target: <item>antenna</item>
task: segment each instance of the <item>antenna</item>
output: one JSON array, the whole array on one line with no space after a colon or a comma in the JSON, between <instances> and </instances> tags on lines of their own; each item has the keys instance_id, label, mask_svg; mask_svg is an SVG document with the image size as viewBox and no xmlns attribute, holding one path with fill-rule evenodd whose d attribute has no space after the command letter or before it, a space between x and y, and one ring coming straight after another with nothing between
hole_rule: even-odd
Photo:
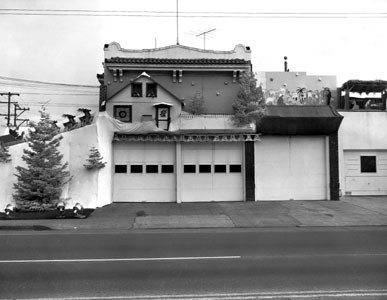
<instances>
[{"instance_id":1,"label":"antenna","mask_svg":"<svg viewBox=\"0 0 387 300\"><path fill-rule=\"evenodd\" d=\"M205 45L206 37L207 34L216 30L216 28L213 28L213 29L202 32L196 35L198 37L202 35L203 35L204 47L205 50L206 48L206 43Z\"/></svg>"},{"instance_id":2,"label":"antenna","mask_svg":"<svg viewBox=\"0 0 387 300\"><path fill-rule=\"evenodd\" d=\"M176 36L177 40L176 44L179 45L179 25L178 12L179 11L178 7L179 9L178 4L178 0L176 0L176 31L177 29Z\"/></svg>"}]
</instances>

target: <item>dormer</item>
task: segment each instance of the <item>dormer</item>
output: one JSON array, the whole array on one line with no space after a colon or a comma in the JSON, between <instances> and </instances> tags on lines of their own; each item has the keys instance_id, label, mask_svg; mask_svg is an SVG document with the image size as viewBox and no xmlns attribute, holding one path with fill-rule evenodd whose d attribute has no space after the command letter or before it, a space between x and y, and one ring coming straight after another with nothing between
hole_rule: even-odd
<instances>
[{"instance_id":1,"label":"dormer","mask_svg":"<svg viewBox=\"0 0 387 300\"><path fill-rule=\"evenodd\" d=\"M109 115L122 122L127 123L147 122L152 121L158 128L165 130L169 130L169 124L181 114L183 102L177 97L161 84L155 80L145 72L144 72L135 78L118 92L108 99L106 109Z\"/></svg>"}]
</instances>

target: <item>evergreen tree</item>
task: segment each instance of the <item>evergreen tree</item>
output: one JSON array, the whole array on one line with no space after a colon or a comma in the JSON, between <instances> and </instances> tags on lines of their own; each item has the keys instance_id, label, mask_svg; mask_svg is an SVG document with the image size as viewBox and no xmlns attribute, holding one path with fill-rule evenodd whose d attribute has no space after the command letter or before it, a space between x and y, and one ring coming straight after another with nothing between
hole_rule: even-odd
<instances>
[{"instance_id":1,"label":"evergreen tree","mask_svg":"<svg viewBox=\"0 0 387 300\"><path fill-rule=\"evenodd\" d=\"M39 123L30 122L29 136L27 138L29 148L23 150L22 160L26 163L26 168L19 166L16 167L17 174L15 174L17 181L14 185L15 192L13 196L16 201L18 207L23 210L41 210L54 205L60 198L62 191L61 187L71 179L68 171L66 171L68 163L61 164L63 156L58 149L62 136L58 136L59 130L54 121L50 120L49 116L43 109Z\"/></svg>"},{"instance_id":2,"label":"evergreen tree","mask_svg":"<svg viewBox=\"0 0 387 300\"><path fill-rule=\"evenodd\" d=\"M264 104L264 95L261 86L257 87L257 81L253 73L247 72L243 73L239 81L239 91L236 99L233 105L233 109L234 113L231 119L236 126L240 126L247 125L253 123L258 124L261 119L264 115L265 111Z\"/></svg>"},{"instance_id":3,"label":"evergreen tree","mask_svg":"<svg viewBox=\"0 0 387 300\"><path fill-rule=\"evenodd\" d=\"M10 156L9 151L8 147L4 146L1 142L0 144L0 163L6 163L11 161L11 154Z\"/></svg>"},{"instance_id":4,"label":"evergreen tree","mask_svg":"<svg viewBox=\"0 0 387 300\"><path fill-rule=\"evenodd\" d=\"M85 168L90 170L95 169L99 169L105 167L106 163L107 162L102 162L103 158L100 153L98 149L94 147L93 146L90 150L89 158L86 161L88 162L82 166L86 167Z\"/></svg>"},{"instance_id":5,"label":"evergreen tree","mask_svg":"<svg viewBox=\"0 0 387 300\"><path fill-rule=\"evenodd\" d=\"M206 113L205 103L203 97L200 93L197 93L188 103L186 109L186 111L192 114L196 114L197 115Z\"/></svg>"}]
</instances>

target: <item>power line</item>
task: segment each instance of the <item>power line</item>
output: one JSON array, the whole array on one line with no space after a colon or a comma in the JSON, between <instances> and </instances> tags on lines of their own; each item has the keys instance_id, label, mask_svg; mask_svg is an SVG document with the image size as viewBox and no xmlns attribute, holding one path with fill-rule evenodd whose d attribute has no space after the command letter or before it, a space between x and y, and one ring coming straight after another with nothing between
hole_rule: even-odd
<instances>
[{"instance_id":1,"label":"power line","mask_svg":"<svg viewBox=\"0 0 387 300\"><path fill-rule=\"evenodd\" d=\"M5 83L0 81L0 86L12 87L15 88L28 90L32 90L45 91L49 92L55 90L53 91L57 91L65 93L72 93L70 92L77 93L83 93L88 94L93 93L85 90L69 89L64 89L61 87L41 86L26 85L22 84L12 83ZM98 94L98 92L95 93Z\"/></svg>"},{"instance_id":2,"label":"power line","mask_svg":"<svg viewBox=\"0 0 387 300\"><path fill-rule=\"evenodd\" d=\"M93 96L100 95L97 93L43 93L25 92L20 92L20 94L29 95L54 95L71 96Z\"/></svg>"},{"instance_id":3,"label":"power line","mask_svg":"<svg viewBox=\"0 0 387 300\"><path fill-rule=\"evenodd\" d=\"M16 81L30 83L43 84L47 85L51 85L67 87L74 87L93 88L99 88L99 86L95 85L82 85L72 84L60 83L41 81L31 80L16 78L1 76L0 75L0 79L6 80L9 81Z\"/></svg>"},{"instance_id":4,"label":"power line","mask_svg":"<svg viewBox=\"0 0 387 300\"><path fill-rule=\"evenodd\" d=\"M354 14L362 15L373 14L387 14L383 12L255 12L247 11L249 12L238 11L240 12L214 11L179 11L179 13L186 14L221 14L234 15L241 14L246 15L250 14L261 15L273 14L278 15L305 14L322 15L331 15ZM74 13L78 12L85 13L128 13L156 14L171 14L175 15L177 11L158 11L160 10L152 11L145 11L123 10L100 10L62 9L0 9L0 11L11 11L36 12L69 12Z\"/></svg>"},{"instance_id":5,"label":"power line","mask_svg":"<svg viewBox=\"0 0 387 300\"><path fill-rule=\"evenodd\" d=\"M368 13L364 12L333 12L329 13L317 12L248 12L179 12L179 17L184 18L387 18L387 13L383 12L372 12ZM109 11L87 10L44 10L22 9L0 9L0 15L16 15L47 16L84 16L115 17L119 16L124 17L148 17L171 18L175 18L176 12L168 11Z\"/></svg>"}]
</instances>

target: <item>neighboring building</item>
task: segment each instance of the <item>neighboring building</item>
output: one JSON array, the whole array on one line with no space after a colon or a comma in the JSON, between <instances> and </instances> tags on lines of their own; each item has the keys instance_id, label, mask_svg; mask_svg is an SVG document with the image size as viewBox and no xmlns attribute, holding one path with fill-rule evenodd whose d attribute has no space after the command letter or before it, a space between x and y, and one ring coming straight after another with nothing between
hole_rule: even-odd
<instances>
[{"instance_id":1,"label":"neighboring building","mask_svg":"<svg viewBox=\"0 0 387 300\"><path fill-rule=\"evenodd\" d=\"M257 127L257 131L262 133L261 141L255 143L256 189L256 200L339 200L339 175L338 152L338 137L337 133L343 118L332 106L317 106L297 105L287 106L268 106L266 115Z\"/></svg>"},{"instance_id":2,"label":"neighboring building","mask_svg":"<svg viewBox=\"0 0 387 300\"><path fill-rule=\"evenodd\" d=\"M276 72L257 72L257 79L263 90L267 109L267 115L257 129L262 134L260 143L256 143L257 183L257 199L280 200L292 199L309 200L319 200L326 199L339 200L339 169L337 153L337 134L342 118L335 110L336 102L336 76L309 75L305 72L288 72L285 60L285 70Z\"/></svg>"},{"instance_id":3,"label":"neighboring building","mask_svg":"<svg viewBox=\"0 0 387 300\"><path fill-rule=\"evenodd\" d=\"M387 81L376 80L372 81L350 80L343 84L341 88L341 97L339 102L340 114L345 117L339 132L340 183L343 195L387 195L387 129L386 101L387 93Z\"/></svg>"},{"instance_id":4,"label":"neighboring building","mask_svg":"<svg viewBox=\"0 0 387 300\"><path fill-rule=\"evenodd\" d=\"M265 94L266 104L271 105L331 105L336 106L337 98L337 83L336 76L309 75L305 72L257 72L257 78L263 89Z\"/></svg>"}]
</instances>

